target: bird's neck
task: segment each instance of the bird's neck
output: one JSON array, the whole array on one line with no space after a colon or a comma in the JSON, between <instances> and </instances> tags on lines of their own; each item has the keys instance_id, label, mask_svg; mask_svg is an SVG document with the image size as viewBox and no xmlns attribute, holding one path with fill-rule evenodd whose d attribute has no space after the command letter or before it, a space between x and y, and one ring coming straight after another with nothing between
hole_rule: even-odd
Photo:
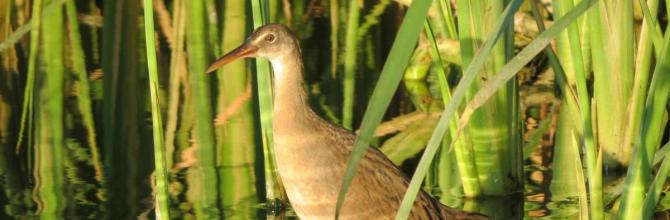
<instances>
[{"instance_id":1,"label":"bird's neck","mask_svg":"<svg viewBox=\"0 0 670 220\"><path fill-rule=\"evenodd\" d=\"M270 61L274 71L274 97L273 122L276 132L292 132L290 131L300 132L299 130L303 128L308 128L310 119L315 116L308 103L308 98L304 89L303 70L302 58L299 50L292 50L292 51Z\"/></svg>"}]
</instances>

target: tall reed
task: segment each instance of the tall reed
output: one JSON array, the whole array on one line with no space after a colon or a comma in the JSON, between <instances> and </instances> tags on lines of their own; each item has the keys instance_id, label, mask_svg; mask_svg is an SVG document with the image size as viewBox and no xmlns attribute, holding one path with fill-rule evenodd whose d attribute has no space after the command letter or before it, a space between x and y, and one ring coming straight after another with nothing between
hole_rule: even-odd
<instances>
[{"instance_id":1,"label":"tall reed","mask_svg":"<svg viewBox=\"0 0 670 220\"><path fill-rule=\"evenodd\" d=\"M358 33L361 1L351 1L348 5L348 10L345 45L344 52L344 65L343 88L343 98L344 96L342 111L342 126L348 129L352 129L353 123L353 111L355 95L355 86L358 56ZM331 65L337 65L335 62Z\"/></svg>"},{"instance_id":2,"label":"tall reed","mask_svg":"<svg viewBox=\"0 0 670 220\"><path fill-rule=\"evenodd\" d=\"M125 212L107 212L107 217L117 219L133 217L144 211L141 199L150 196L151 189L147 177L153 171L152 160L146 160L152 156L152 149L144 146L149 146L152 142L151 130L144 125L144 95L149 93L146 89L148 84L143 80L147 73L146 55L143 34L140 24L141 2L135 1L106 1L104 7L105 20L102 29L102 70L104 74L101 116L103 137L102 142L106 178L104 184L106 190L104 196L106 210L125 210Z\"/></svg>"},{"instance_id":3,"label":"tall reed","mask_svg":"<svg viewBox=\"0 0 670 220\"><path fill-rule=\"evenodd\" d=\"M670 71L670 61L667 60L670 56L670 32L666 30L663 41L663 45L658 58L658 62L654 70L649 87L643 114L639 130L635 139L634 151L626 178L621 200L621 205L616 219L627 219L639 215L640 209L649 216L653 209L651 204L643 206L646 195L654 200L658 196L658 192L654 192L650 186L650 178L653 165L652 160L654 152L660 146L662 135L661 131L665 129L667 122L667 112L664 112L667 105L670 94L670 78L667 73ZM667 175L667 173L657 173L659 178ZM646 206L646 210L641 209ZM645 193L648 191L652 193Z\"/></svg>"},{"instance_id":4,"label":"tall reed","mask_svg":"<svg viewBox=\"0 0 670 220\"><path fill-rule=\"evenodd\" d=\"M35 158L35 169L36 183L33 194L37 200L39 215L41 219L57 218L63 215L66 207L65 192L66 187L63 168L65 147L64 116L64 95L65 67L63 58L64 50L63 12L62 7L48 15L37 19L44 19L41 33L42 43L42 52L41 57L46 67L44 72L39 71L36 77L37 100L43 104L35 106L37 113L35 121L36 125ZM46 1L46 5L53 1ZM43 7L41 4L34 7Z\"/></svg>"},{"instance_id":5,"label":"tall reed","mask_svg":"<svg viewBox=\"0 0 670 220\"><path fill-rule=\"evenodd\" d=\"M149 86L151 101L152 122L153 138L154 144L153 148L154 152L155 180L155 188L154 186L155 199L156 219L170 219L168 185L168 176L166 160L166 151L164 141L164 137L161 106L159 95L159 87L158 70L156 54L156 46L154 33L153 0L144 0L144 11L146 50L149 75Z\"/></svg>"},{"instance_id":6,"label":"tall reed","mask_svg":"<svg viewBox=\"0 0 670 220\"><path fill-rule=\"evenodd\" d=\"M595 160L599 157L595 147L593 129L591 125L592 119L586 82L587 68L584 60L588 59L588 53L585 55L582 50L583 46L580 42L586 40L590 43L590 39L581 39L580 36L578 23L573 23L568 28L565 37L558 41L559 49L559 59L564 58L564 60L572 59L571 63L562 63L566 72L567 84L577 88L576 92L581 122L582 139L584 147L586 168L587 174L591 214L590 218L597 219L602 219L602 166L600 162ZM556 9L556 14L560 16L570 10L574 7L572 1L564 1L560 3L554 0L554 6Z\"/></svg>"},{"instance_id":7,"label":"tall reed","mask_svg":"<svg viewBox=\"0 0 670 220\"><path fill-rule=\"evenodd\" d=\"M477 173L463 173L463 179L476 179L479 183L483 195L505 195L518 190L520 186L520 171L521 166L518 135L518 99L517 86L514 80L498 92L495 97L481 108L474 112L472 121L468 126L468 132L471 138L467 147L473 149L473 158L465 158L459 157L459 161L463 163L474 160ZM480 50L487 34L496 30L491 28L497 20L505 19L502 15L503 6L510 4L505 1L458 1L459 13L458 27L463 66L467 66L471 63L476 51ZM501 29L500 38L493 47L491 57L487 60L480 77L475 78L466 95L466 101L470 102L483 83L499 71L511 56L513 44L511 37L511 26L508 24ZM466 194L473 198L479 195ZM496 183L503 183L502 187Z\"/></svg>"},{"instance_id":8,"label":"tall reed","mask_svg":"<svg viewBox=\"0 0 670 220\"><path fill-rule=\"evenodd\" d=\"M240 60L227 65L217 72L219 97L218 109L219 115L228 116L224 125L217 129L217 138L222 149L219 155L222 167L220 175L223 180L219 187L222 193L222 201L225 208L231 208L236 214L234 218L245 219L255 218L254 206L257 202L254 167L256 163L256 137L253 117L252 100L252 81L244 60ZM231 51L244 42L246 35L246 23L247 17L245 13L247 6L246 1L226 1L222 18L223 28L221 44L223 53ZM226 114L232 112L234 114Z\"/></svg>"},{"instance_id":9,"label":"tall reed","mask_svg":"<svg viewBox=\"0 0 670 220\"><path fill-rule=\"evenodd\" d=\"M92 106L91 91L89 80L87 76L85 60L81 39L79 27L79 23L77 21L77 10L73 1L68 1L66 4L68 35L67 35L72 46L71 52L72 56L72 71L76 74L78 89L77 99L78 109L82 116L83 123L87 132L87 143L91 156L92 163L95 170L95 177L97 181L102 181L104 174L101 162L100 151L97 142L97 137Z\"/></svg>"},{"instance_id":10,"label":"tall reed","mask_svg":"<svg viewBox=\"0 0 670 220\"><path fill-rule=\"evenodd\" d=\"M271 199L285 199L286 197L277 172L275 168L275 163L273 145L272 119L273 101L273 87L269 62L266 60L256 60L256 82L258 93L258 97L261 127L261 135L263 146L263 153L265 173L266 198ZM253 27L257 28L267 23L269 11L268 6L268 1L256 0L251 1L253 17Z\"/></svg>"},{"instance_id":11,"label":"tall reed","mask_svg":"<svg viewBox=\"0 0 670 220\"><path fill-rule=\"evenodd\" d=\"M217 191L217 176L215 168L216 162L215 163L216 154L213 124L212 109L212 97L210 89L209 77L205 74L205 70L208 64L207 47L207 38L205 2L199 1L186 4L187 22L191 28L186 34L186 43L188 58L189 79L195 119L193 136L196 153L198 160L194 167L192 167L189 173L192 186L189 191L189 196L195 203L195 209L198 219L207 219L216 218L220 213L218 206L217 195L210 192Z\"/></svg>"}]
</instances>

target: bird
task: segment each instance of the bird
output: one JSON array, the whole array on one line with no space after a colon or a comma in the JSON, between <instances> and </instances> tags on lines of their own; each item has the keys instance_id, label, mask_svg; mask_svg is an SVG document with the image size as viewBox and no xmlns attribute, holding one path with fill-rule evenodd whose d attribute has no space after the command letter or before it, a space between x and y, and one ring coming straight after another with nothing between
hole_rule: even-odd
<instances>
[{"instance_id":1,"label":"bird","mask_svg":"<svg viewBox=\"0 0 670 220\"><path fill-rule=\"evenodd\" d=\"M230 62L244 58L260 58L269 60L273 70L274 91L272 116L273 120L274 148L277 169L292 208L300 219L334 219L338 194L357 134L327 121L316 114L309 105L303 79L304 69L299 42L294 33L287 26L280 24L269 24L257 28L240 46L219 58L208 67L206 72L210 73ZM346 196L339 217L343 219L394 219L399 206L408 187L408 179L383 153L372 147L368 147ZM409 219L490 219L485 215L473 212L468 212L445 206L421 189L410 212Z\"/></svg>"}]
</instances>

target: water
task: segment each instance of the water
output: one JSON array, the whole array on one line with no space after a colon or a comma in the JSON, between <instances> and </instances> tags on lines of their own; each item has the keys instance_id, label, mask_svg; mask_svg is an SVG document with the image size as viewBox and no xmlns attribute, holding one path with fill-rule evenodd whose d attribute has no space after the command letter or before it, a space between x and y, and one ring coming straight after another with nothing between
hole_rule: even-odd
<instances>
[{"instance_id":1,"label":"water","mask_svg":"<svg viewBox=\"0 0 670 220\"><path fill-rule=\"evenodd\" d=\"M68 144L66 158L61 158L64 165L61 179L53 178L55 170L50 161L27 161L22 157L8 157L6 153L0 163L0 185L2 189L0 196L0 219L32 219L39 216L48 217L63 217L63 219L153 219L155 215L152 203L152 179L153 163L150 149L136 148L125 151L112 151L117 155L110 155L103 170L106 178L101 180L96 174L96 169L85 151L73 144ZM276 201L264 202L263 176L252 173L263 169L250 164L246 167L220 167L198 168L186 165L170 171L171 214L173 219L193 219L197 216L209 216L205 219L296 219L295 215L286 204ZM465 200L458 198L447 198L445 203L451 206L484 213L497 219L576 219L585 214L585 198L573 197L558 197L550 191L557 186L551 186L552 174L541 161L548 161L536 156L530 156L529 165L525 165L525 182L523 195L503 197L490 197L474 200ZM236 190L226 190L220 185L236 185L237 181L228 182L218 174L225 169L252 170L250 176L254 185L250 186L240 185L239 189L252 188L255 196L239 196ZM605 179L604 189L606 206L608 210L615 206L613 195L621 190L623 179L616 174L612 174ZM670 208L670 199L663 197L659 204L658 210L666 210ZM666 211L656 213L656 219L669 219L670 213ZM231 198L237 198L236 204L224 204Z\"/></svg>"},{"instance_id":2,"label":"water","mask_svg":"<svg viewBox=\"0 0 670 220\"><path fill-rule=\"evenodd\" d=\"M26 219L34 217L38 214L46 216L63 216L67 219L99 219L105 217L112 219L153 219L152 192L148 160L133 161L124 161L136 165L136 167L127 167L121 171L112 171L111 173L122 172L128 175L106 180L107 184L101 184L95 180L93 171L88 164L83 163L67 168L65 182L62 186L64 193L53 208L45 201L52 201L39 196L40 187L39 180L15 182L12 178L31 179L28 172L5 172L0 176L3 181L3 191L0 202L3 208L0 219ZM498 219L559 218L576 218L580 215L578 198L572 198L553 201L547 185L540 178L549 174L545 172L528 171L524 196L492 197L476 200L464 200L456 198L451 200L451 204L459 204L466 209L477 206L479 211ZM244 219L251 217L259 219L296 219L295 214L278 203L258 203L250 204L242 200L238 206L223 205L219 199L216 203L218 208L211 208L205 211L217 218ZM205 202L200 198L189 195L187 183L190 175L182 170L173 174L170 189L172 195L171 212L174 219L190 219L196 216L196 204ZM261 198L252 198L248 201L257 201ZM216 196L219 192L208 192ZM234 213L243 213L242 217Z\"/></svg>"}]
</instances>

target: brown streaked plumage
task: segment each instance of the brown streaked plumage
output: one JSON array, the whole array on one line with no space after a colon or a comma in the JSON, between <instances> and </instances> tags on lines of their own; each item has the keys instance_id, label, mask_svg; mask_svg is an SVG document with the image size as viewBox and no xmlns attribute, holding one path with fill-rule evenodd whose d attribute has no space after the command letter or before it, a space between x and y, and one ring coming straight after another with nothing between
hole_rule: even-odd
<instances>
[{"instance_id":1,"label":"brown streaked plumage","mask_svg":"<svg viewBox=\"0 0 670 220\"><path fill-rule=\"evenodd\" d=\"M273 125L275 149L278 169L293 208L301 219L333 219L337 197L346 167L347 161L351 154L356 134L325 121L312 111L307 102L307 95L303 88L303 64L298 42L294 34L285 25L273 24L258 28L241 46L225 55L216 61L207 69L208 73L233 60L248 57L264 58L270 60L274 71L274 94ZM347 195L340 215L341 219L394 219L399 205L408 186L408 180L390 160L379 151L373 148L368 148ZM422 190L417 198L410 215L410 219L489 219L486 216L450 208L441 204Z\"/></svg>"}]
</instances>

